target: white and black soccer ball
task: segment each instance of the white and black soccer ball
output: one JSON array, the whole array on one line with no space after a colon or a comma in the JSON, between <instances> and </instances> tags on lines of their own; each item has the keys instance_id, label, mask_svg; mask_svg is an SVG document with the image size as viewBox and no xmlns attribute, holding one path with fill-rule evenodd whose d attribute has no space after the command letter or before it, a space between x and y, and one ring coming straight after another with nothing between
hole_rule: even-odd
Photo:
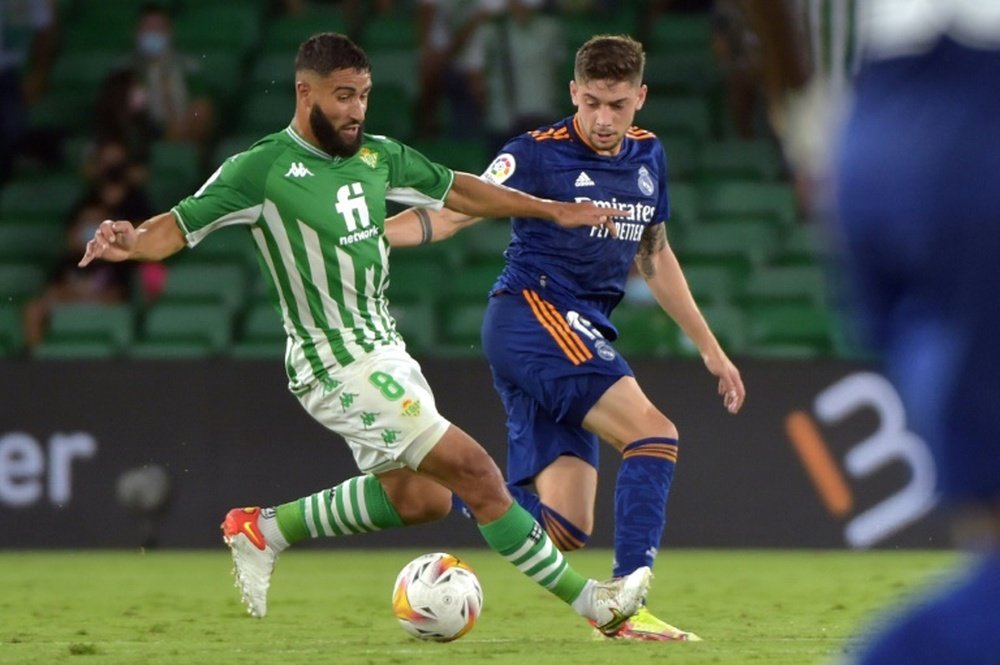
<instances>
[{"instance_id":1,"label":"white and black soccer ball","mask_svg":"<svg viewBox=\"0 0 1000 665\"><path fill-rule=\"evenodd\" d=\"M445 553L429 553L416 558L403 567L396 579L392 596L393 611L401 626L410 634L420 639L445 642L457 639L470 631L474 626L481 612L483 604L483 592L478 579L470 567L455 556Z\"/></svg>"}]
</instances>

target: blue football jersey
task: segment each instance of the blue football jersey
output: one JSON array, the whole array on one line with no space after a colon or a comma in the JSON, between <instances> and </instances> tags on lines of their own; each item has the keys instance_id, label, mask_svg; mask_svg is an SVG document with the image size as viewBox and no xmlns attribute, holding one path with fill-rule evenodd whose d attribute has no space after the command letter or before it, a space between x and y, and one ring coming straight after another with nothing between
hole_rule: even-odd
<instances>
[{"instance_id":1,"label":"blue football jersey","mask_svg":"<svg viewBox=\"0 0 1000 665\"><path fill-rule=\"evenodd\" d=\"M486 179L539 197L562 201L588 201L622 211L624 218L618 222L618 238L611 237L606 228L563 228L551 221L516 217L512 221L512 239L505 253L506 265L493 290L518 292L526 288L540 290L547 299L578 311L614 339L617 335L607 316L622 299L628 274L644 230L650 225L664 223L669 217L666 160L662 146L653 133L633 127L624 139L620 153L614 156L598 155L582 138L574 116L513 138L505 145L484 174Z\"/></svg>"}]
</instances>

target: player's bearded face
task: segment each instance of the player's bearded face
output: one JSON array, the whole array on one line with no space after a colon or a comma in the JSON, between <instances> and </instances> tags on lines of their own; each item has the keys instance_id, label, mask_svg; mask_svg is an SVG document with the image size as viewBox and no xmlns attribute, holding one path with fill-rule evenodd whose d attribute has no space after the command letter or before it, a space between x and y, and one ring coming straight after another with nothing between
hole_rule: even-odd
<instances>
[{"instance_id":1,"label":"player's bearded face","mask_svg":"<svg viewBox=\"0 0 1000 665\"><path fill-rule=\"evenodd\" d=\"M323 113L318 104L314 104L310 112L309 119L310 127L321 147L328 155L345 158L352 156L359 151L362 141L363 124L350 119L344 122L338 127ZM351 132L345 132L345 128L350 128Z\"/></svg>"},{"instance_id":2,"label":"player's bearded face","mask_svg":"<svg viewBox=\"0 0 1000 665\"><path fill-rule=\"evenodd\" d=\"M645 99L646 86L628 81L612 81L598 80L579 83L575 81L571 82L571 96L574 104L577 108L577 121L584 137L594 150L601 154L612 155L617 154L627 131L633 123L636 111L641 107Z\"/></svg>"}]
</instances>

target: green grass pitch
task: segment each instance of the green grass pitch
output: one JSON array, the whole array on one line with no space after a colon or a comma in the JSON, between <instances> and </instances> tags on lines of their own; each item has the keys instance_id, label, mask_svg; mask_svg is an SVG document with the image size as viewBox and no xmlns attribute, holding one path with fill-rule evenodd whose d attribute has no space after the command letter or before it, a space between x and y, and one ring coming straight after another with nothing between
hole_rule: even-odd
<instances>
[{"instance_id":1,"label":"green grass pitch","mask_svg":"<svg viewBox=\"0 0 1000 665\"><path fill-rule=\"evenodd\" d=\"M386 664L449 663L517 664L628 663L801 665L834 662L877 608L936 579L956 560L953 554L938 552L853 552L694 550L664 551L659 559L649 606L664 619L702 635L704 643L592 642L589 628L568 608L524 578L489 550L455 550L477 571L485 591L484 612L472 633L450 644L423 643L405 635L390 610L391 585L399 568L422 551L305 549L287 553L280 559L272 584L268 618L259 621L246 616L231 582L229 553L222 547L211 552L0 552L0 663L239 663L310 664L325 662ZM572 553L570 559L579 571L599 578L607 575L611 552L598 550Z\"/></svg>"}]
</instances>

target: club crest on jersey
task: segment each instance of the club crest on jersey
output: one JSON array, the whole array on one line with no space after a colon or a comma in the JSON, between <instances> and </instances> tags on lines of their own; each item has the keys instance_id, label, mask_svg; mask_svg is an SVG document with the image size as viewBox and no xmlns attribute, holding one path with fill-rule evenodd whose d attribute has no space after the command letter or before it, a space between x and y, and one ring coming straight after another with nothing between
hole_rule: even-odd
<instances>
[{"instance_id":1,"label":"club crest on jersey","mask_svg":"<svg viewBox=\"0 0 1000 665\"><path fill-rule=\"evenodd\" d=\"M616 357L616 353L612 346L606 340L600 339L595 344L598 356L605 361L612 361Z\"/></svg>"},{"instance_id":2,"label":"club crest on jersey","mask_svg":"<svg viewBox=\"0 0 1000 665\"><path fill-rule=\"evenodd\" d=\"M420 401L407 399L402 404L402 415L407 416L415 417L420 415L421 408Z\"/></svg>"},{"instance_id":3,"label":"club crest on jersey","mask_svg":"<svg viewBox=\"0 0 1000 665\"><path fill-rule=\"evenodd\" d=\"M502 153L496 157L487 169L484 175L486 180L495 184L501 184L511 176L516 171L516 162L514 156L509 153Z\"/></svg>"},{"instance_id":4,"label":"club crest on jersey","mask_svg":"<svg viewBox=\"0 0 1000 665\"><path fill-rule=\"evenodd\" d=\"M638 186L643 195L650 196L655 192L655 186L652 178L646 167L642 166L638 172Z\"/></svg>"},{"instance_id":5,"label":"club crest on jersey","mask_svg":"<svg viewBox=\"0 0 1000 665\"><path fill-rule=\"evenodd\" d=\"M358 153L359 158L372 169L376 169L378 158L378 153L375 152L366 147L362 147Z\"/></svg>"}]
</instances>

